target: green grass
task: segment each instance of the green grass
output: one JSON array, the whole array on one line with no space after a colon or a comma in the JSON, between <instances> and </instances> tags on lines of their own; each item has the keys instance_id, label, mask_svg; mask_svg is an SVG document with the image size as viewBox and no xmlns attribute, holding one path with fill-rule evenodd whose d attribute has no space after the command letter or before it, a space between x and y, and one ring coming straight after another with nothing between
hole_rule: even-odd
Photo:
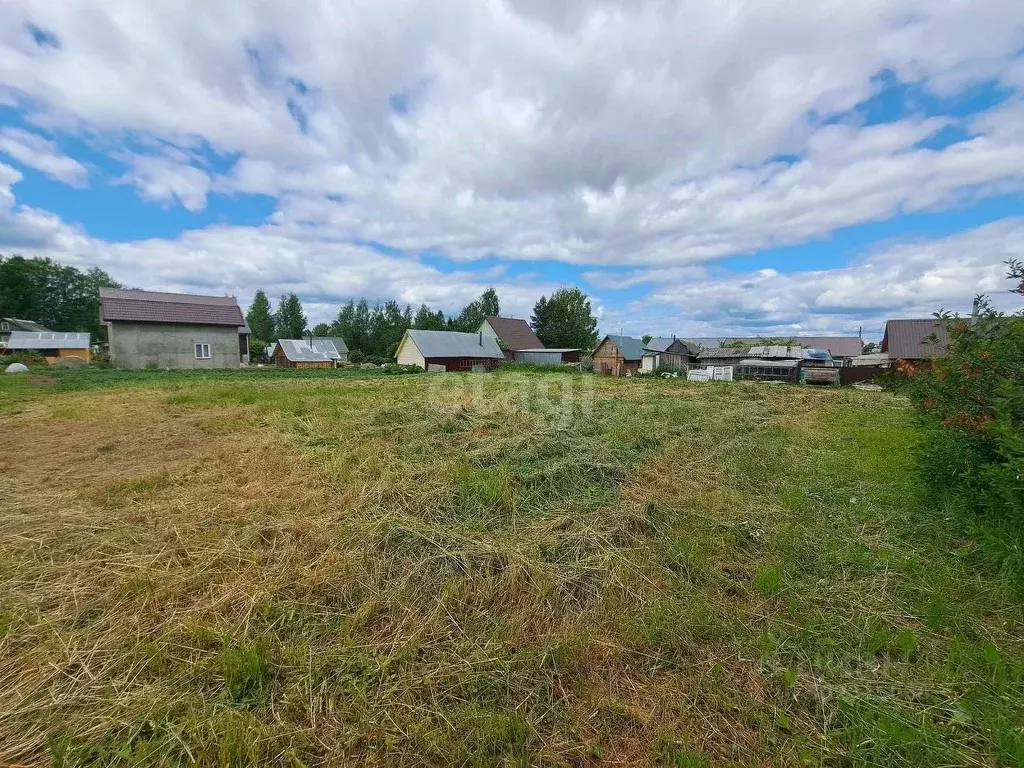
<instances>
[{"instance_id":1,"label":"green grass","mask_svg":"<svg viewBox=\"0 0 1024 768\"><path fill-rule=\"evenodd\" d=\"M907 766L1024 765L1024 538L1018 525L968 516L955 505L931 502L913 472L914 420L903 401L887 393L508 371L485 375L386 376L358 371L129 372L85 370L0 377L0 422L5 458L0 527L0 762L119 766L224 765L752 765Z\"/></svg>"}]
</instances>

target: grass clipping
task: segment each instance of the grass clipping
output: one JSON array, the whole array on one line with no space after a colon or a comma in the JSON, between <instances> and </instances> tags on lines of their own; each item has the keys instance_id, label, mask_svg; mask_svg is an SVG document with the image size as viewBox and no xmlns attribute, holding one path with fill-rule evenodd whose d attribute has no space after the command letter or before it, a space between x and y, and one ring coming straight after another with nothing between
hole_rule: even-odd
<instances>
[{"instance_id":1,"label":"grass clipping","mask_svg":"<svg viewBox=\"0 0 1024 768\"><path fill-rule=\"evenodd\" d=\"M0 418L7 464L0 529L0 760L68 765L229 765L759 764L912 765L1012 763L1024 755L1019 572L986 563L957 514L923 511L908 466L913 433L901 402L882 394L498 373L479 377L303 378L153 378L135 387L123 378L82 391L19 389Z\"/></svg>"}]
</instances>

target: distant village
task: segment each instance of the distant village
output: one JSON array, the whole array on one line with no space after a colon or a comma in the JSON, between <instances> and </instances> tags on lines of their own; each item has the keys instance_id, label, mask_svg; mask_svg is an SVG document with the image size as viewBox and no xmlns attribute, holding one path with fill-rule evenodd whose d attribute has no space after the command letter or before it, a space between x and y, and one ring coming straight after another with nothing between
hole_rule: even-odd
<instances>
[{"instance_id":1,"label":"distant village","mask_svg":"<svg viewBox=\"0 0 1024 768\"><path fill-rule=\"evenodd\" d=\"M526 319L485 315L475 331L406 329L389 364L435 372L484 372L503 364L530 366L571 366L610 376L681 376L693 380L743 380L842 385L863 382L905 363L916 364L944 354L948 341L945 325L932 318L888 319L880 345L866 344L860 336L823 336L698 338L606 335L591 349L545 346ZM99 288L100 320L108 335L101 349L86 333L47 328L32 319L0 317L0 349L6 356L35 354L53 366L85 366L101 355L109 365L130 369L197 369L273 366L284 368L331 368L358 365L344 337L336 335L278 339L260 353L250 350L251 330L235 298L117 288Z\"/></svg>"}]
</instances>

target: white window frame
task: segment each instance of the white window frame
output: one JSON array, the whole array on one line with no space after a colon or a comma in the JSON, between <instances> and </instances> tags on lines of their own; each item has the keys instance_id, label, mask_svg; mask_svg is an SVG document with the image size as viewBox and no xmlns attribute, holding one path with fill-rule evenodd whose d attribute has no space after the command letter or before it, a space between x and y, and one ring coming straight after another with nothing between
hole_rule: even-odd
<instances>
[{"instance_id":1,"label":"white window frame","mask_svg":"<svg viewBox=\"0 0 1024 768\"><path fill-rule=\"evenodd\" d=\"M0 331L5 331L5 332L10 330L10 325L8 322L4 321L5 322L0 322Z\"/></svg>"},{"instance_id":2,"label":"white window frame","mask_svg":"<svg viewBox=\"0 0 1024 768\"><path fill-rule=\"evenodd\" d=\"M211 359L211 351L209 343L195 343L194 346L195 358L198 360L202 360Z\"/></svg>"}]
</instances>

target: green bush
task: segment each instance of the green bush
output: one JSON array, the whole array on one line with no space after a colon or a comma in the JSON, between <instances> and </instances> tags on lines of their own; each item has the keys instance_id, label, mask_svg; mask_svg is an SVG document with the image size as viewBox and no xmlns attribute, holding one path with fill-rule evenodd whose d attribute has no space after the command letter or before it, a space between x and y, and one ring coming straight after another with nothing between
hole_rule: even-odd
<instances>
[{"instance_id":1,"label":"green bush","mask_svg":"<svg viewBox=\"0 0 1024 768\"><path fill-rule=\"evenodd\" d=\"M993 310L985 299L973 321L941 313L937 316L949 329L950 341L949 354L927 367L909 371L902 387L921 412L926 434L919 453L920 468L929 489L943 493L954 493L978 508L1024 516L1024 315L1006 316ZM1022 266L1012 263L1013 270Z\"/></svg>"},{"instance_id":2,"label":"green bush","mask_svg":"<svg viewBox=\"0 0 1024 768\"><path fill-rule=\"evenodd\" d=\"M349 353L348 357L348 361L355 364L359 364L365 361L365 357L366 357L362 351L358 349L352 349Z\"/></svg>"}]
</instances>

